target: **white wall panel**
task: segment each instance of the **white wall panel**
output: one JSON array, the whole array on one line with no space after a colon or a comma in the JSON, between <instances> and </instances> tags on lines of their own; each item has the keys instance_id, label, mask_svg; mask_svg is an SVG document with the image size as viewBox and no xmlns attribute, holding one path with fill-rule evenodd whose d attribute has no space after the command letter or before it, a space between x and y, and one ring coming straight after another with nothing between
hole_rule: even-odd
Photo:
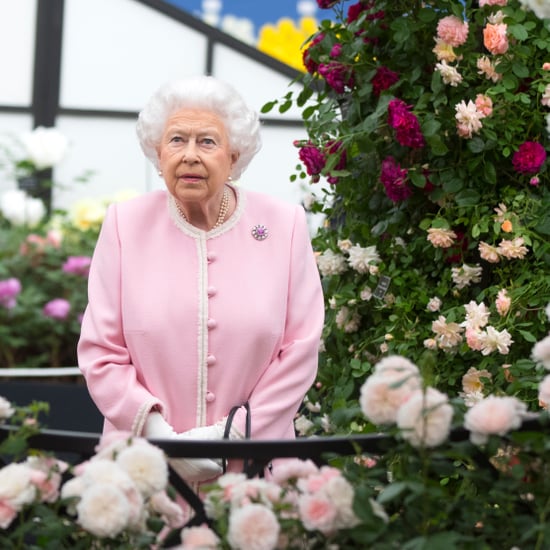
<instances>
[{"instance_id":1,"label":"white wall panel","mask_svg":"<svg viewBox=\"0 0 550 550\"><path fill-rule=\"evenodd\" d=\"M0 73L2 77L2 83L0 87L0 104L19 106L29 106L32 100L32 85L34 64L35 25L36 15L36 0L3 1L0 4Z\"/></svg>"},{"instance_id":2,"label":"white wall panel","mask_svg":"<svg viewBox=\"0 0 550 550\"><path fill-rule=\"evenodd\" d=\"M63 116L58 119L57 127L70 141L69 152L61 164L55 169L55 180L64 186L54 188L54 206L60 208L69 208L74 202L83 198L102 198L109 197L121 191L132 190L141 193L151 188L150 174L148 174L147 164L141 152L135 132L135 121L125 120ZM94 172L86 184L73 183L75 178L83 174L87 169Z\"/></svg>"},{"instance_id":3,"label":"white wall panel","mask_svg":"<svg viewBox=\"0 0 550 550\"><path fill-rule=\"evenodd\" d=\"M65 7L60 103L62 107L125 110L138 110L157 87L165 81L178 77L205 72L206 46L207 42L205 36L133 0L66 0Z\"/></svg>"}]
</instances>

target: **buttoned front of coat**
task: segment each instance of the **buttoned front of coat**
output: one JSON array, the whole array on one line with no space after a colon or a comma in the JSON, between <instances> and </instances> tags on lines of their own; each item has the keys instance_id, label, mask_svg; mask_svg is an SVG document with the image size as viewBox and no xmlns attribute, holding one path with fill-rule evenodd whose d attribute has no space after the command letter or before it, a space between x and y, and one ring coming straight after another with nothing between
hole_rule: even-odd
<instances>
[{"instance_id":1,"label":"buttoned front of coat","mask_svg":"<svg viewBox=\"0 0 550 550\"><path fill-rule=\"evenodd\" d=\"M180 218L173 197L159 190L109 207L92 260L89 282L89 303L84 316L78 349L79 363L91 395L105 418L105 433L115 429L141 433L147 413L156 405L176 432L218 422L227 415L231 407L249 401L252 417L252 437L257 439L294 437L293 417L315 377L324 310L320 281L303 209L258 193L237 189L237 210L222 226L205 233ZM244 433L244 410L235 417L235 426Z\"/></svg>"}]
</instances>

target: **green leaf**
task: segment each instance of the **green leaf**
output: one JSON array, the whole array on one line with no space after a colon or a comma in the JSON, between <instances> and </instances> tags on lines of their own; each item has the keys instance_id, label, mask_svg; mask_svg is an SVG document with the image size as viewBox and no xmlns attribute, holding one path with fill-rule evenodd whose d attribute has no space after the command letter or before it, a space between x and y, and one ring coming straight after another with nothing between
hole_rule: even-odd
<instances>
[{"instance_id":1,"label":"green leaf","mask_svg":"<svg viewBox=\"0 0 550 550\"><path fill-rule=\"evenodd\" d=\"M278 102L277 100L276 100L265 103L261 108L261 113L265 114L266 113L270 112L273 108Z\"/></svg>"},{"instance_id":2,"label":"green leaf","mask_svg":"<svg viewBox=\"0 0 550 550\"><path fill-rule=\"evenodd\" d=\"M408 484L404 482L395 482L390 485L386 486L379 495L377 500L382 504L387 503L395 499L400 496L403 492L407 490Z\"/></svg>"},{"instance_id":3,"label":"green leaf","mask_svg":"<svg viewBox=\"0 0 550 550\"><path fill-rule=\"evenodd\" d=\"M518 331L523 337L526 341L533 343L537 342L537 337L530 332L522 330L518 330Z\"/></svg>"}]
</instances>

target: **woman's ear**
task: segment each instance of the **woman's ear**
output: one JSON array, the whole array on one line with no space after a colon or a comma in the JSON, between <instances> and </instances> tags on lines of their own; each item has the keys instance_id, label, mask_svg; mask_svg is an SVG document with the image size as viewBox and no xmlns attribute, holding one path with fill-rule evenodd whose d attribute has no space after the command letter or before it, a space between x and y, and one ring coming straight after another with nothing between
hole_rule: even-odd
<instances>
[{"instance_id":1,"label":"woman's ear","mask_svg":"<svg viewBox=\"0 0 550 550\"><path fill-rule=\"evenodd\" d=\"M236 163L239 158L240 154L237 152L235 151L231 153L231 168Z\"/></svg>"}]
</instances>

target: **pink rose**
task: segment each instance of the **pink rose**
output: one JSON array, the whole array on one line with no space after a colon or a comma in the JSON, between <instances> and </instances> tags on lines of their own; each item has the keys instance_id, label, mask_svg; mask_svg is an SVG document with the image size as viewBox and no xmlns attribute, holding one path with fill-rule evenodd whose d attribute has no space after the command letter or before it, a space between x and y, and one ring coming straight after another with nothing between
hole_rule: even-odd
<instances>
[{"instance_id":1,"label":"pink rose","mask_svg":"<svg viewBox=\"0 0 550 550\"><path fill-rule=\"evenodd\" d=\"M493 108L493 104L491 99L489 96L482 94L477 94L475 101L475 105L477 110L483 114L483 116L490 116L492 112Z\"/></svg>"},{"instance_id":2,"label":"pink rose","mask_svg":"<svg viewBox=\"0 0 550 550\"><path fill-rule=\"evenodd\" d=\"M507 28L507 24L487 24L483 31L484 46L494 55L507 53L506 52L509 46L506 34Z\"/></svg>"},{"instance_id":3,"label":"pink rose","mask_svg":"<svg viewBox=\"0 0 550 550\"><path fill-rule=\"evenodd\" d=\"M306 529L312 531L317 530L325 534L329 534L333 531L338 512L332 500L324 493L309 494L301 495L299 499L298 506L300 517Z\"/></svg>"},{"instance_id":4,"label":"pink rose","mask_svg":"<svg viewBox=\"0 0 550 550\"><path fill-rule=\"evenodd\" d=\"M17 510L12 506L8 500L0 500L0 528L7 529L10 525L17 515Z\"/></svg>"},{"instance_id":5,"label":"pink rose","mask_svg":"<svg viewBox=\"0 0 550 550\"><path fill-rule=\"evenodd\" d=\"M19 280L15 278L11 278L0 281L0 305L8 309L12 309L16 304L16 297L21 291L21 284Z\"/></svg>"},{"instance_id":6,"label":"pink rose","mask_svg":"<svg viewBox=\"0 0 550 550\"><path fill-rule=\"evenodd\" d=\"M44 306L43 310L43 314L47 317L54 319L61 320L65 320L70 312L71 307L70 303L66 300L61 298L57 298L50 301Z\"/></svg>"},{"instance_id":7,"label":"pink rose","mask_svg":"<svg viewBox=\"0 0 550 550\"><path fill-rule=\"evenodd\" d=\"M181 533L181 541L184 548L190 550L194 549L201 550L218 548L220 541L216 534L206 525L184 528Z\"/></svg>"},{"instance_id":8,"label":"pink rose","mask_svg":"<svg viewBox=\"0 0 550 550\"><path fill-rule=\"evenodd\" d=\"M88 256L69 256L64 264L63 263L62 269L64 272L81 276L86 277L88 276L91 262L91 258Z\"/></svg>"},{"instance_id":9,"label":"pink rose","mask_svg":"<svg viewBox=\"0 0 550 550\"><path fill-rule=\"evenodd\" d=\"M454 15L444 17L438 22L437 29L437 36L446 43L454 47L460 46L467 40L469 28L468 23L463 21Z\"/></svg>"},{"instance_id":10,"label":"pink rose","mask_svg":"<svg viewBox=\"0 0 550 550\"><path fill-rule=\"evenodd\" d=\"M483 444L487 442L489 435L504 435L513 429L519 428L522 423L522 417L526 410L526 405L515 397L491 395L477 403L466 412L464 419L464 427L470 431L470 440L475 444Z\"/></svg>"},{"instance_id":11,"label":"pink rose","mask_svg":"<svg viewBox=\"0 0 550 550\"><path fill-rule=\"evenodd\" d=\"M229 518L229 525L227 537L228 541L232 548L256 548L258 539L262 541L262 548L276 548L280 531L280 527L274 512L269 508L260 504L250 504L232 511Z\"/></svg>"},{"instance_id":12,"label":"pink rose","mask_svg":"<svg viewBox=\"0 0 550 550\"><path fill-rule=\"evenodd\" d=\"M513 155L512 162L515 170L520 173L527 174L533 174L539 171L547 156L545 149L541 144L531 141L525 141Z\"/></svg>"}]
</instances>

